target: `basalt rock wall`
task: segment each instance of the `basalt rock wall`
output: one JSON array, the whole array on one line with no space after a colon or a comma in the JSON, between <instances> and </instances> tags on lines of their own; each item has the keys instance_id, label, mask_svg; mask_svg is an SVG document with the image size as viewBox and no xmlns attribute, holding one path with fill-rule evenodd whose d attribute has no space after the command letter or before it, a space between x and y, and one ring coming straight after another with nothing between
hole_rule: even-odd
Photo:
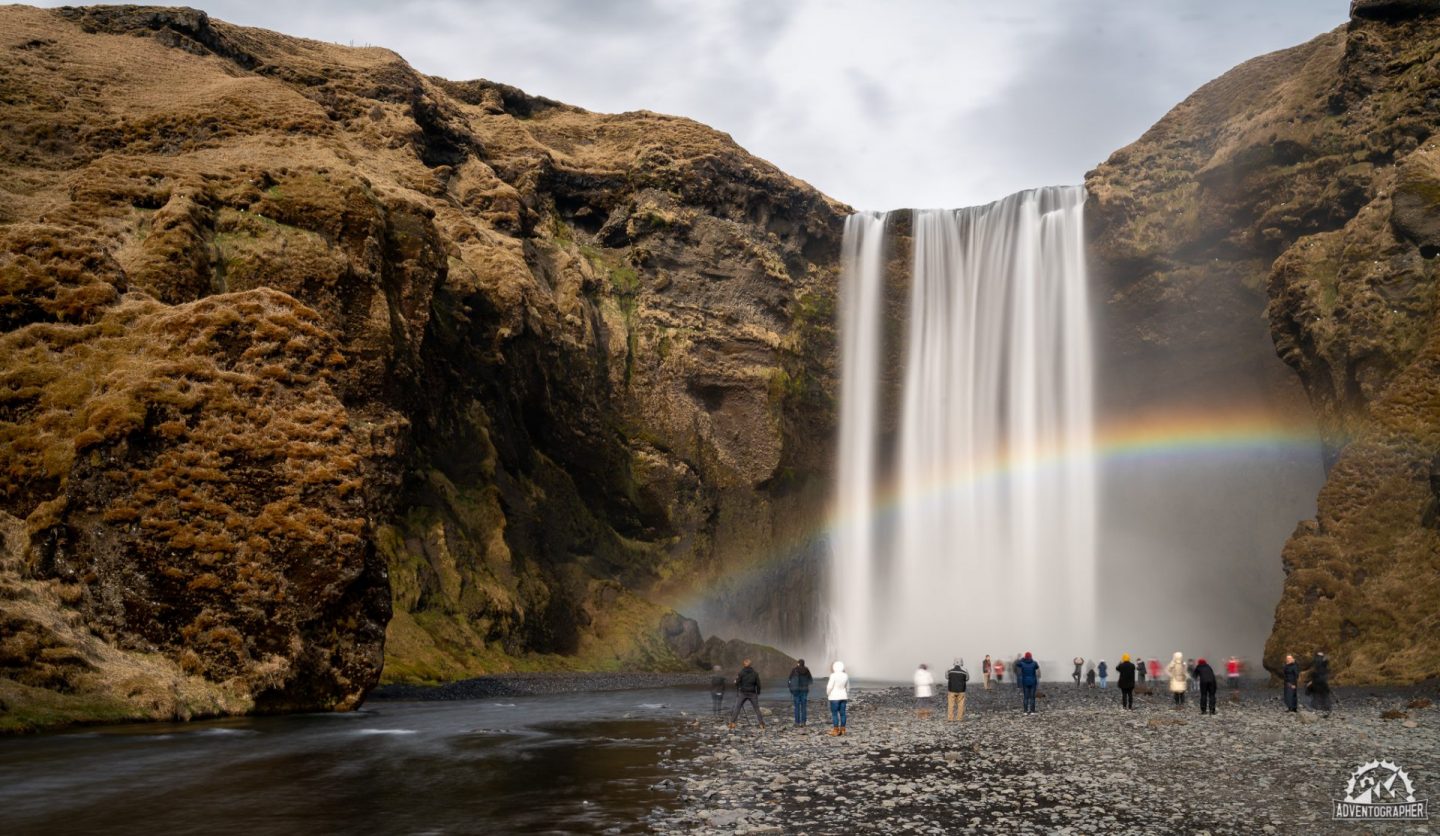
<instances>
[{"instance_id":1,"label":"basalt rock wall","mask_svg":"<svg viewBox=\"0 0 1440 836\"><path fill-rule=\"evenodd\" d=\"M1087 177L1092 251L1115 328L1105 346L1122 392L1163 391L1173 398L1207 397L1239 380L1278 410L1295 409L1294 382L1297 378L1323 438L1327 471L1315 518L1300 522L1283 549L1284 584L1264 662L1277 672L1286 653L1329 652L1338 678L1349 683L1413 681L1440 674L1440 408L1440 331L1435 318L1440 241L1440 3L1357 1L1348 24L1309 43L1247 62L1197 91L1132 145L1115 153ZM1160 351L1182 359L1183 374L1149 380L1141 358ZM1290 371L1262 361L1272 349Z\"/></svg>"},{"instance_id":2,"label":"basalt rock wall","mask_svg":"<svg viewBox=\"0 0 1440 836\"><path fill-rule=\"evenodd\" d=\"M90 719L353 707L377 681L436 681L520 668L690 668L704 660L695 630L672 631L677 606L712 633L798 641L814 609L816 530L822 516L833 411L833 291L843 208L698 123L651 113L597 115L487 81L454 82L422 75L386 49L348 48L227 25L188 8L98 7L45 10L10 6L0 12L0 462L5 557L0 566L0 727L23 728Z\"/></svg>"}]
</instances>

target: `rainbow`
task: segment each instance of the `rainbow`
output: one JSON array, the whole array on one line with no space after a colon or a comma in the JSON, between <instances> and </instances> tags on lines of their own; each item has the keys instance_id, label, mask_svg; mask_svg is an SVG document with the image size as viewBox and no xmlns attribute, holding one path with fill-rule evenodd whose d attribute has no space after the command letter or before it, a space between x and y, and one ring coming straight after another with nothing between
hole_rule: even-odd
<instances>
[{"instance_id":1,"label":"rainbow","mask_svg":"<svg viewBox=\"0 0 1440 836\"><path fill-rule=\"evenodd\" d=\"M1269 408L1242 405L1153 412L1106 421L1097 427L1090 445L1076 451L1063 444L1036 450L1023 457L1008 453L975 464L959 473L907 493L894 485L882 486L876 493L871 512L878 521L894 515L906 503L937 502L953 494L1004 481L1019 473L1038 473L1057 468L1075 455L1090 455L1099 468L1181 458L1253 457L1257 455L1317 455L1322 441L1313 420L1306 416L1285 416ZM822 523L736 565L720 579L728 585L745 586L781 566L798 559L849 521L833 512ZM685 603L694 603L700 596L696 592ZM717 580L709 577L703 585L710 586Z\"/></svg>"}]
</instances>

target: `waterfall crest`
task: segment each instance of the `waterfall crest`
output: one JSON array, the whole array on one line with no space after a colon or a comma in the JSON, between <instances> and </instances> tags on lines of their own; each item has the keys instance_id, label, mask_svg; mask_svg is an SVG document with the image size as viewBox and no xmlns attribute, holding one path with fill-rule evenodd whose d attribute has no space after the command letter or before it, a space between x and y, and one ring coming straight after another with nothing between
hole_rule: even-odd
<instances>
[{"instance_id":1,"label":"waterfall crest","mask_svg":"<svg viewBox=\"0 0 1440 836\"><path fill-rule=\"evenodd\" d=\"M1083 188L1053 187L1023 192L979 208L914 211L912 263L897 402L888 404L884 315L887 214L863 213L848 218L844 236L841 285L841 419L828 637L832 650L862 676L903 677L919 660L942 665L955 655L1011 654L1027 649L1050 658L1089 652L1094 637L1097 488L1093 451L1092 353L1082 228Z\"/></svg>"}]
</instances>

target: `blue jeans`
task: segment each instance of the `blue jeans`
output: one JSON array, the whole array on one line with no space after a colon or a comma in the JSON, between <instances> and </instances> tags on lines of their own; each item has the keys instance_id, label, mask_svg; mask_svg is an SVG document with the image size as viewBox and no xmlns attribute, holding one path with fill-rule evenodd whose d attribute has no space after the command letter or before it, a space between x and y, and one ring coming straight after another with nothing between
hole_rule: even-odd
<instances>
[{"instance_id":1,"label":"blue jeans","mask_svg":"<svg viewBox=\"0 0 1440 836\"><path fill-rule=\"evenodd\" d=\"M1104 676L1099 679L1099 687L1104 690L1107 686L1106 684L1107 680Z\"/></svg>"},{"instance_id":2,"label":"blue jeans","mask_svg":"<svg viewBox=\"0 0 1440 836\"><path fill-rule=\"evenodd\" d=\"M1035 708L1036 694L1037 688L1037 684L1022 684L1023 700L1023 705L1025 713L1035 713Z\"/></svg>"},{"instance_id":3,"label":"blue jeans","mask_svg":"<svg viewBox=\"0 0 1440 836\"><path fill-rule=\"evenodd\" d=\"M848 700L830 700L829 704L832 720L832 726L846 727L846 711Z\"/></svg>"},{"instance_id":4,"label":"blue jeans","mask_svg":"<svg viewBox=\"0 0 1440 836\"><path fill-rule=\"evenodd\" d=\"M800 724L806 723L808 718L808 690L791 690L793 703L795 723Z\"/></svg>"}]
</instances>

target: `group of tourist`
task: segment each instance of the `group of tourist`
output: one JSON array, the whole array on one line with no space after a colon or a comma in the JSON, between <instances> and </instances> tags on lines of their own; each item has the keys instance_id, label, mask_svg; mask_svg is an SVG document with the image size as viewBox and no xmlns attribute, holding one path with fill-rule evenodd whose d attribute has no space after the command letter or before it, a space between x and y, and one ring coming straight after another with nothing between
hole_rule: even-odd
<instances>
[{"instance_id":1,"label":"group of tourist","mask_svg":"<svg viewBox=\"0 0 1440 836\"><path fill-rule=\"evenodd\" d=\"M843 662L835 661L826 682L825 691L831 714L832 727L829 734L837 736L846 734L849 679ZM734 681L737 698L730 715L729 727L734 728L744 705L749 702L761 728L765 727L763 715L759 709L760 679L750 659L745 659ZM815 679L803 660L799 659L787 678L787 686L792 696L795 726L808 726L808 711L809 693ZM711 689L714 711L717 716L722 715L726 685L721 666L715 664L711 679Z\"/></svg>"},{"instance_id":2,"label":"group of tourist","mask_svg":"<svg viewBox=\"0 0 1440 836\"><path fill-rule=\"evenodd\" d=\"M1133 661L1127 652L1113 669L1123 709L1134 709L1133 691L1148 678L1158 683L1164 676L1176 710L1184 708L1187 691L1198 691L1201 714L1216 714L1217 672L1204 658L1189 660L1178 650L1164 669L1156 659ZM842 661L835 661L825 683L825 696L829 705L832 737L846 734L849 679ZM761 679L748 658L734 680L737 697L729 717L729 727L734 729L745 704L749 703L761 728L766 726L758 705ZM1029 651L1015 658L1008 668L1022 697L1022 713L1034 715L1041 667ZM803 659L799 659L786 680L792 699L795 726L808 726L808 702L814 678ZM963 721L969 676L962 657L944 674L947 693L946 721ZM1315 711L1331 711L1328 660L1323 652L1315 652L1307 688ZM923 719L930 717L937 683L927 664L920 664L913 676L917 714ZM1294 656L1287 654L1282 672L1284 704L1288 712L1297 712L1300 669ZM992 682L1003 683L1007 667L1004 661L986 655L981 666L984 688L990 690ZM714 665L711 683L714 713L722 716L727 682L720 665ZM1102 659L1083 674L1085 685L1106 688L1111 668ZM1239 689L1241 664L1233 655L1225 662L1225 674L1231 689ZM1085 660L1078 656L1073 658L1072 680L1080 687Z\"/></svg>"}]
</instances>

